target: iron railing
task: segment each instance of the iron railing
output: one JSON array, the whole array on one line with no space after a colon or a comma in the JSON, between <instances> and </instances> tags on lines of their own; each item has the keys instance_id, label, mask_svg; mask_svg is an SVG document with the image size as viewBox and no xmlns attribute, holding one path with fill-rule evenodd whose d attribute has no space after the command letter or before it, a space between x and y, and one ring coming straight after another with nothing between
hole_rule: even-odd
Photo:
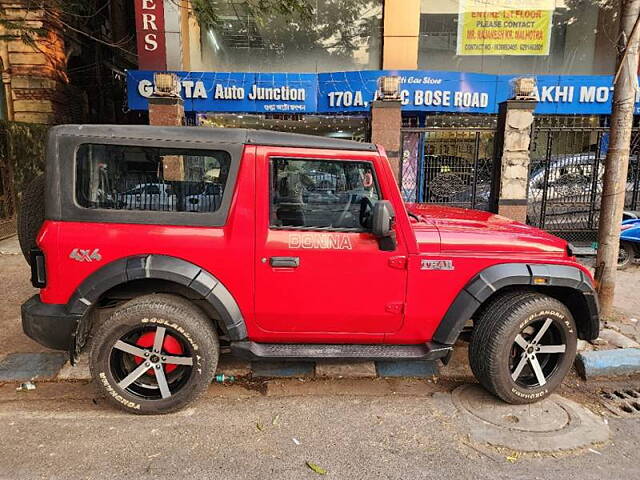
<instances>
[{"instance_id":1,"label":"iron railing","mask_svg":"<svg viewBox=\"0 0 640 480\"><path fill-rule=\"evenodd\" d=\"M595 242L599 218L599 209L602 196L602 180L604 172L604 164L609 145L609 129L605 127L540 127L535 130L531 147L531 155L527 217L528 223L575 242ZM625 188L625 209L636 210L640 209L640 166L638 161L640 146L640 130L634 128L632 136L629 172Z\"/></svg>"},{"instance_id":2,"label":"iron railing","mask_svg":"<svg viewBox=\"0 0 640 480\"><path fill-rule=\"evenodd\" d=\"M406 201L421 203L425 202L477 209L488 209L492 173L495 129L491 128L404 128L402 132L402 150L400 180L402 194Z\"/></svg>"}]
</instances>

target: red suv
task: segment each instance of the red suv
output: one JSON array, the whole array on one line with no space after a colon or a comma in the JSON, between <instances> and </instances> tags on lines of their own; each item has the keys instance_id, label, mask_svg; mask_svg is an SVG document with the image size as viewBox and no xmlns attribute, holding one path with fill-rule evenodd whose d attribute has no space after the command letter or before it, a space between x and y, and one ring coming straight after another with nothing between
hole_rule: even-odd
<instances>
[{"instance_id":1,"label":"red suv","mask_svg":"<svg viewBox=\"0 0 640 480\"><path fill-rule=\"evenodd\" d=\"M599 330L598 308L590 273L575 261L568 243L551 235L490 213L403 202L384 150L375 145L318 137L252 130L135 126L61 126L50 129L46 175L25 192L20 226L23 249L29 254L33 284L42 290L22 306L23 329L30 337L51 348L69 350L72 361L89 344L91 371L98 385L117 406L136 413L161 413L179 409L203 392L215 374L221 343L236 354L252 359L441 359L446 363L458 338L470 341L469 358L474 374L483 386L509 403L528 403L548 396L560 383L574 361L577 339L595 339Z\"/></svg>"}]
</instances>

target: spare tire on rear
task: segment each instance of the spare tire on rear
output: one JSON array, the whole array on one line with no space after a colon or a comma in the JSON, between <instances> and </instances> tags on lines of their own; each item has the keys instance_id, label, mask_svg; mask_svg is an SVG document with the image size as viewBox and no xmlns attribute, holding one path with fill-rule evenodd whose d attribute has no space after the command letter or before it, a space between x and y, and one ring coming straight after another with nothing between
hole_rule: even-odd
<instances>
[{"instance_id":1,"label":"spare tire on rear","mask_svg":"<svg viewBox=\"0 0 640 480\"><path fill-rule=\"evenodd\" d=\"M21 250L27 262L30 263L30 250L36 246L36 238L45 216L45 175L41 174L31 181L22 192L19 211L17 217L17 223L19 242Z\"/></svg>"}]
</instances>

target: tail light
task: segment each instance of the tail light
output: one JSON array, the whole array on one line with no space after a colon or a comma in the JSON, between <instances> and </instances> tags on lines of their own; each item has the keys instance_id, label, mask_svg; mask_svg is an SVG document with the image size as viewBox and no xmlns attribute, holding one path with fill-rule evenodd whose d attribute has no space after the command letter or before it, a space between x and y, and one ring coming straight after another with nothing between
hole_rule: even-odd
<instances>
[{"instance_id":1,"label":"tail light","mask_svg":"<svg viewBox=\"0 0 640 480\"><path fill-rule=\"evenodd\" d=\"M43 252L38 248L32 248L30 251L31 279L32 285L37 288L44 288L46 285L46 280L45 257Z\"/></svg>"}]
</instances>

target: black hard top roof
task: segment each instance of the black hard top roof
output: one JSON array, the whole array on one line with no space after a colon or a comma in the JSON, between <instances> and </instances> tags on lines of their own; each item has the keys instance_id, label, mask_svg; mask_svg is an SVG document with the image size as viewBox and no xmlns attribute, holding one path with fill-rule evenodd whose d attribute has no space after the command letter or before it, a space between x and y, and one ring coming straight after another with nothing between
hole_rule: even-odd
<instances>
[{"instance_id":1,"label":"black hard top roof","mask_svg":"<svg viewBox=\"0 0 640 480\"><path fill-rule=\"evenodd\" d=\"M112 138L172 141L189 141L204 144L244 144L331 149L368 151L377 151L374 144L317 136L274 131L233 128L187 127L150 126L146 125L90 125L62 125L51 128L51 134L71 136L85 136L95 138Z\"/></svg>"}]
</instances>

